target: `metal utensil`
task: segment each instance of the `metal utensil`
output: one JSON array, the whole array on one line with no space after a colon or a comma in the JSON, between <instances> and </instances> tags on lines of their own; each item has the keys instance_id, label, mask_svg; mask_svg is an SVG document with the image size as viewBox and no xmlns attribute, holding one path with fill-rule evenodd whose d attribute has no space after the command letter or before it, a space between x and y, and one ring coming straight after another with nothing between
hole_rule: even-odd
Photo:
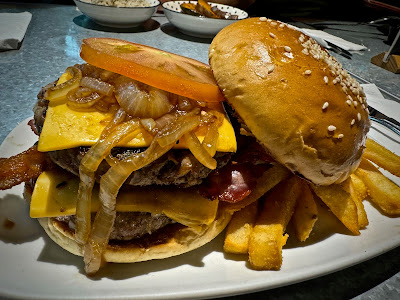
<instances>
[{"instance_id":1,"label":"metal utensil","mask_svg":"<svg viewBox=\"0 0 400 300\"><path fill-rule=\"evenodd\" d=\"M394 119L387 116L376 109L370 106L369 107L370 114L369 116L370 120L374 121L384 126L400 136L400 122Z\"/></svg>"},{"instance_id":2,"label":"metal utensil","mask_svg":"<svg viewBox=\"0 0 400 300\"><path fill-rule=\"evenodd\" d=\"M393 42L388 51L389 52L386 52L382 60L385 64L386 63L389 61L390 57L392 54L400 37L400 30L399 30Z\"/></svg>"},{"instance_id":3,"label":"metal utensil","mask_svg":"<svg viewBox=\"0 0 400 300\"><path fill-rule=\"evenodd\" d=\"M331 48L331 50L349 59L351 59L352 55L352 53L342 48L341 47L326 40L325 41Z\"/></svg>"}]
</instances>

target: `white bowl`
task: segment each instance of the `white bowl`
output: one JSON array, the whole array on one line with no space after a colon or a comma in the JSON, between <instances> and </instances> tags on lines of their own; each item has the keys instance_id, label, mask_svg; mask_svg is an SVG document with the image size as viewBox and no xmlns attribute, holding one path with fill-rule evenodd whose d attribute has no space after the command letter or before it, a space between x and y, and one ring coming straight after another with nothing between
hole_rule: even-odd
<instances>
[{"instance_id":1,"label":"white bowl","mask_svg":"<svg viewBox=\"0 0 400 300\"><path fill-rule=\"evenodd\" d=\"M192 36L204 38L212 38L223 28L239 20L247 18L248 16L247 12L231 6L214 3L209 4L217 6L221 10L238 16L237 20L216 19L196 16L186 14L182 13L180 5L183 3L197 3L197 1L170 1L162 4L165 16L166 16L170 23L177 27L182 32Z\"/></svg>"},{"instance_id":2,"label":"white bowl","mask_svg":"<svg viewBox=\"0 0 400 300\"><path fill-rule=\"evenodd\" d=\"M145 7L124 7L106 6L88 3L77 0L74 0L76 5L82 13L97 23L104 26L120 28L126 28L138 26L145 21L151 18L160 3L158 0L148 0L151 6Z\"/></svg>"}]
</instances>

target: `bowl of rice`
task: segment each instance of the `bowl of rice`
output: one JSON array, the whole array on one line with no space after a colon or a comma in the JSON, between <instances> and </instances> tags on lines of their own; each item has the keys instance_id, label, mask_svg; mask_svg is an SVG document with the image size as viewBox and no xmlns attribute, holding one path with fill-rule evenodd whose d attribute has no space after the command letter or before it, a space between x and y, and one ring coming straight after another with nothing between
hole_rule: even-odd
<instances>
[{"instance_id":1,"label":"bowl of rice","mask_svg":"<svg viewBox=\"0 0 400 300\"><path fill-rule=\"evenodd\" d=\"M160 3L158 0L74 0L75 4L82 13L98 24L109 27L122 28L136 27L152 17Z\"/></svg>"}]
</instances>

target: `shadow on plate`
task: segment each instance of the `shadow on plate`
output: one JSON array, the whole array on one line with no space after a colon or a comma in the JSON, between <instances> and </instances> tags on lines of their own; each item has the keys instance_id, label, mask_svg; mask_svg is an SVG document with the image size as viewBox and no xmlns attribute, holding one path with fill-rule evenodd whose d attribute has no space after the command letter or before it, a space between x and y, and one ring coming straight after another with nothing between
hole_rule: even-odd
<instances>
[{"instance_id":1,"label":"shadow on plate","mask_svg":"<svg viewBox=\"0 0 400 300\"><path fill-rule=\"evenodd\" d=\"M188 265L200 268L204 266L203 258L213 252L222 252L223 236L221 235L216 239L200 248L190 252L173 257L160 260L155 260L143 262L122 264L106 263L95 276L87 277L88 280L97 281L106 278L114 280L122 280L152 273L176 268L184 265ZM38 258L38 261L58 265L64 265L75 266L78 272L86 277L83 258L74 255L68 252L57 245L45 234L43 233L44 246Z\"/></svg>"},{"instance_id":2,"label":"shadow on plate","mask_svg":"<svg viewBox=\"0 0 400 300\"><path fill-rule=\"evenodd\" d=\"M140 25L135 27L125 28L117 28L100 25L93 21L85 15L81 15L74 18L73 22L77 25L84 28L93 30L106 32L125 33L136 33L152 31L157 29L160 27L160 23L152 19L147 20Z\"/></svg>"},{"instance_id":3,"label":"shadow on plate","mask_svg":"<svg viewBox=\"0 0 400 300\"><path fill-rule=\"evenodd\" d=\"M41 235L42 229L37 220L29 218L29 206L25 200L21 197L13 194L6 194L0 198L0 240L4 242L4 243L21 244L38 239Z\"/></svg>"},{"instance_id":4,"label":"shadow on plate","mask_svg":"<svg viewBox=\"0 0 400 300\"><path fill-rule=\"evenodd\" d=\"M203 38L191 36L185 34L181 32L178 28L173 25L169 23L161 25L161 30L166 34L176 38L182 39L187 41L200 43L209 44L212 42L213 38Z\"/></svg>"}]
</instances>

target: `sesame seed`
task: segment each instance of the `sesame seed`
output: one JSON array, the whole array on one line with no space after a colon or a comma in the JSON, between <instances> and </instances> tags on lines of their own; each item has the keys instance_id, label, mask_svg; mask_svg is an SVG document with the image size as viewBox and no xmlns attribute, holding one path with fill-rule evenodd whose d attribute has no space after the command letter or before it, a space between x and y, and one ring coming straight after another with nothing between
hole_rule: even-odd
<instances>
[{"instance_id":1,"label":"sesame seed","mask_svg":"<svg viewBox=\"0 0 400 300\"><path fill-rule=\"evenodd\" d=\"M272 73L273 72L275 67L273 66L275 65L271 64L269 65L268 66L268 67L267 71L268 69L268 74Z\"/></svg>"},{"instance_id":2,"label":"sesame seed","mask_svg":"<svg viewBox=\"0 0 400 300\"><path fill-rule=\"evenodd\" d=\"M352 119L351 124L352 125L356 124L355 123L355 119Z\"/></svg>"},{"instance_id":3,"label":"sesame seed","mask_svg":"<svg viewBox=\"0 0 400 300\"><path fill-rule=\"evenodd\" d=\"M264 22L268 20L267 19L266 17L260 17L259 20L260 21Z\"/></svg>"},{"instance_id":4,"label":"sesame seed","mask_svg":"<svg viewBox=\"0 0 400 300\"><path fill-rule=\"evenodd\" d=\"M332 131L331 132L336 130L336 127L332 125L329 125L328 127L328 131Z\"/></svg>"},{"instance_id":5,"label":"sesame seed","mask_svg":"<svg viewBox=\"0 0 400 300\"><path fill-rule=\"evenodd\" d=\"M271 38L275 38L276 37L275 34L274 35L271 31L269 34Z\"/></svg>"},{"instance_id":6,"label":"sesame seed","mask_svg":"<svg viewBox=\"0 0 400 300\"><path fill-rule=\"evenodd\" d=\"M307 70L303 73L306 75L310 75L311 74L311 70Z\"/></svg>"},{"instance_id":7,"label":"sesame seed","mask_svg":"<svg viewBox=\"0 0 400 300\"><path fill-rule=\"evenodd\" d=\"M271 22L271 24L270 22L271 26L276 26L278 24L275 22Z\"/></svg>"},{"instance_id":8,"label":"sesame seed","mask_svg":"<svg viewBox=\"0 0 400 300\"><path fill-rule=\"evenodd\" d=\"M280 24L279 27L280 28L284 28L285 25L284 24Z\"/></svg>"},{"instance_id":9,"label":"sesame seed","mask_svg":"<svg viewBox=\"0 0 400 300\"><path fill-rule=\"evenodd\" d=\"M338 139L342 139L344 136L344 134L340 134L337 136Z\"/></svg>"},{"instance_id":10,"label":"sesame seed","mask_svg":"<svg viewBox=\"0 0 400 300\"><path fill-rule=\"evenodd\" d=\"M201 113L202 117L203 116L207 115L207 112L202 110Z\"/></svg>"},{"instance_id":11,"label":"sesame seed","mask_svg":"<svg viewBox=\"0 0 400 300\"><path fill-rule=\"evenodd\" d=\"M322 107L323 111L324 110L329 106L329 103L327 102L325 102Z\"/></svg>"},{"instance_id":12,"label":"sesame seed","mask_svg":"<svg viewBox=\"0 0 400 300\"><path fill-rule=\"evenodd\" d=\"M284 46L284 50L287 52L291 52L291 48L288 46Z\"/></svg>"},{"instance_id":13,"label":"sesame seed","mask_svg":"<svg viewBox=\"0 0 400 300\"><path fill-rule=\"evenodd\" d=\"M354 108L355 107L357 107L358 103L357 101L353 101Z\"/></svg>"},{"instance_id":14,"label":"sesame seed","mask_svg":"<svg viewBox=\"0 0 400 300\"><path fill-rule=\"evenodd\" d=\"M359 113L358 112L357 117L358 121L361 121L361 114Z\"/></svg>"},{"instance_id":15,"label":"sesame seed","mask_svg":"<svg viewBox=\"0 0 400 300\"><path fill-rule=\"evenodd\" d=\"M309 55L309 53L307 49L305 47L302 51L303 54L308 55Z\"/></svg>"},{"instance_id":16,"label":"sesame seed","mask_svg":"<svg viewBox=\"0 0 400 300\"><path fill-rule=\"evenodd\" d=\"M347 100L346 102L350 107L352 102L349 100Z\"/></svg>"},{"instance_id":17,"label":"sesame seed","mask_svg":"<svg viewBox=\"0 0 400 300\"><path fill-rule=\"evenodd\" d=\"M334 86L337 82L336 78L334 79L333 80L333 81Z\"/></svg>"},{"instance_id":18,"label":"sesame seed","mask_svg":"<svg viewBox=\"0 0 400 300\"><path fill-rule=\"evenodd\" d=\"M368 108L365 108L365 111L369 114L370 113Z\"/></svg>"},{"instance_id":19,"label":"sesame seed","mask_svg":"<svg viewBox=\"0 0 400 300\"><path fill-rule=\"evenodd\" d=\"M329 81L327 76L324 76L324 81L327 85L328 84L328 80Z\"/></svg>"}]
</instances>

